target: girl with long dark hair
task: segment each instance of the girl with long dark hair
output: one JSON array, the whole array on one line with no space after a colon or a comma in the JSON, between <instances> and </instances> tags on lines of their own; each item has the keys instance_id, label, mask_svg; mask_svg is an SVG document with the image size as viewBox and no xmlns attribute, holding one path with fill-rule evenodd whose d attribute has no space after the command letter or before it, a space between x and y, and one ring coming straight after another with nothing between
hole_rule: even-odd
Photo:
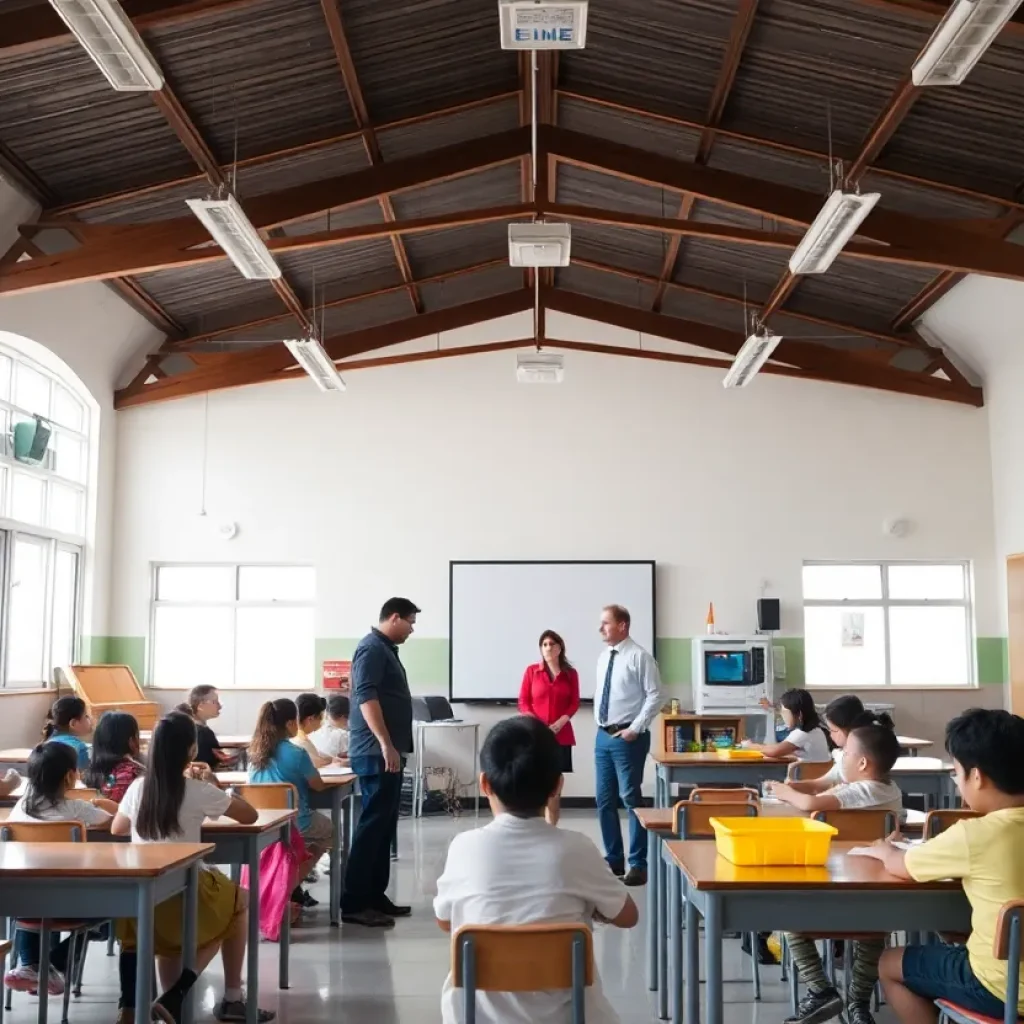
<instances>
[{"instance_id":1,"label":"girl with long dark hair","mask_svg":"<svg viewBox=\"0 0 1024 1024\"><path fill-rule=\"evenodd\" d=\"M805 689L793 688L785 692L780 699L780 710L783 721L789 731L784 740L774 743L755 743L747 740L743 744L745 748L760 750L768 757L787 758L803 761L824 762L831 760L827 735L810 693Z\"/></svg>"},{"instance_id":2,"label":"girl with long dark hair","mask_svg":"<svg viewBox=\"0 0 1024 1024\"><path fill-rule=\"evenodd\" d=\"M100 718L95 728L91 761L83 776L86 785L96 789L105 797L119 805L132 781L144 773L145 768L140 759L141 742L138 724L133 715L120 711L107 711Z\"/></svg>"},{"instance_id":3,"label":"girl with long dark hair","mask_svg":"<svg viewBox=\"0 0 1024 1024\"><path fill-rule=\"evenodd\" d=\"M53 704L47 716L42 735L45 742L58 742L73 748L76 754L78 770L83 770L89 765L89 749L86 741L92 732L93 724L85 702L77 696L67 695L57 699Z\"/></svg>"}]
</instances>

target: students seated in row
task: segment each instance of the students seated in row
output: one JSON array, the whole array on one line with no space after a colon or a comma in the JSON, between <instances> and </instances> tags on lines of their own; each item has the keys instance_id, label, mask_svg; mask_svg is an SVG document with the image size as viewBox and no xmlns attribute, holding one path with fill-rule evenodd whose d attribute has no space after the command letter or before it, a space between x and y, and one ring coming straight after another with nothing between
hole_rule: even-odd
<instances>
[{"instance_id":1,"label":"students seated in row","mask_svg":"<svg viewBox=\"0 0 1024 1024\"><path fill-rule=\"evenodd\" d=\"M67 745L75 750L78 770L83 770L89 765L89 750L87 740L93 731L93 724L85 703L81 698L71 695L67 695L56 700L49 711L43 731L44 742L58 742Z\"/></svg>"},{"instance_id":2,"label":"students seated in row","mask_svg":"<svg viewBox=\"0 0 1024 1024\"><path fill-rule=\"evenodd\" d=\"M297 824L307 848L308 860L299 867L297 880L305 878L316 863L332 846L333 829L329 818L310 809L309 792L322 790L326 787L307 751L290 741L299 733L299 713L295 702L286 697L263 704L258 714L256 729L249 750L249 779L255 783L285 782L295 786L298 796ZM301 906L312 907L319 902L297 885L291 900Z\"/></svg>"},{"instance_id":3,"label":"students seated in row","mask_svg":"<svg viewBox=\"0 0 1024 1024\"><path fill-rule=\"evenodd\" d=\"M326 767L334 763L334 758L320 754L311 737L318 732L322 726L327 705L325 698L315 693L302 693L297 696L295 701L298 718L298 727L295 735L291 737L291 742L307 753L316 769Z\"/></svg>"},{"instance_id":4,"label":"students seated in row","mask_svg":"<svg viewBox=\"0 0 1024 1024\"><path fill-rule=\"evenodd\" d=\"M344 694L336 693L327 698L326 719L318 730L309 737L320 755L340 761L347 765L347 759L349 739L348 724L350 709L350 698Z\"/></svg>"},{"instance_id":5,"label":"students seated in row","mask_svg":"<svg viewBox=\"0 0 1024 1024\"><path fill-rule=\"evenodd\" d=\"M117 835L130 835L136 843L169 842L199 843L204 820L224 816L245 824L256 822L258 813L249 803L218 788L208 766L195 763L197 741L195 721L181 713L173 712L158 722L151 739L148 772L130 785L114 817L111 831ZM196 974L201 973L220 950L224 974L224 993L213 1009L218 1021L246 1021L246 1002L241 985L247 938L248 895L213 866L202 863L199 878ZM154 940L161 983L168 989L158 1000L177 1017L183 995L196 976L182 970L182 908L180 895L157 906L154 916ZM135 920L120 922L126 948L135 949ZM260 1009L257 1017L264 1024L274 1019L274 1013Z\"/></svg>"},{"instance_id":6,"label":"students seated in row","mask_svg":"<svg viewBox=\"0 0 1024 1024\"><path fill-rule=\"evenodd\" d=\"M525 924L558 922L591 924L595 919L622 928L633 928L639 919L636 906L591 840L580 833L547 824L544 815L549 799L562 789L561 751L553 732L536 718L522 716L499 722L489 733L481 751L480 787L489 802L494 818L487 826L457 835L452 841L433 905L440 928L452 932L465 925ZM509 993L483 992L477 994L477 1019L483 1024L509 1024L568 1019L571 994L566 992ZM610 1024L618 1020L596 979L585 995L587 1024ZM463 1021L462 992L454 989L450 974L442 991L442 1019L447 1024Z\"/></svg>"},{"instance_id":7,"label":"students seated in row","mask_svg":"<svg viewBox=\"0 0 1024 1024\"><path fill-rule=\"evenodd\" d=\"M780 713L786 727L789 731L785 739L779 742L758 743L744 740L742 746L749 749L759 750L769 757L792 758L802 761L827 761L831 758L826 733L812 697L808 691L794 688L786 691L780 699Z\"/></svg>"},{"instance_id":8,"label":"students seated in row","mask_svg":"<svg viewBox=\"0 0 1024 1024\"><path fill-rule=\"evenodd\" d=\"M956 784L966 806L984 816L958 821L938 836L905 852L888 840L878 843L871 851L892 875L921 882L959 878L972 909L972 930L965 946L940 944L889 949L883 954L880 971L887 1000L904 1024L934 1024L938 1015L934 999L947 999L968 1011L1002 1020L1007 992L1007 962L995 959L994 948L1001 905L1024 897L1024 719L1003 710L971 709L948 724L945 747L953 759ZM1022 999L1017 1014L1024 1014Z\"/></svg>"},{"instance_id":9,"label":"students seated in row","mask_svg":"<svg viewBox=\"0 0 1024 1024\"><path fill-rule=\"evenodd\" d=\"M859 724L863 724L866 709L860 697L852 694L836 697L825 708L825 725L833 747L832 756L834 767L822 778L828 778L833 785L843 780L842 771L842 756L848 734ZM895 730L892 718L883 713L877 716L875 720Z\"/></svg>"},{"instance_id":10,"label":"students seated in row","mask_svg":"<svg viewBox=\"0 0 1024 1024\"><path fill-rule=\"evenodd\" d=\"M7 821L14 823L41 821L78 821L87 827L102 827L110 823L116 805L100 797L89 800L74 799L73 795L78 781L77 754L70 745L62 743L44 743L33 749L28 761L26 791L11 811ZM16 991L37 991L39 985L40 937L38 932L18 929L16 946L16 965L5 975L4 984ZM54 935L46 990L53 996L64 992L70 937L59 943Z\"/></svg>"},{"instance_id":11,"label":"students seated in row","mask_svg":"<svg viewBox=\"0 0 1024 1024\"><path fill-rule=\"evenodd\" d=\"M146 771L140 759L141 744L138 724L134 716L122 711L108 711L101 715L93 736L92 753L90 764L83 774L83 780L87 786L94 788L115 804L120 803L131 783Z\"/></svg>"},{"instance_id":12,"label":"students seated in row","mask_svg":"<svg viewBox=\"0 0 1024 1024\"><path fill-rule=\"evenodd\" d=\"M207 723L219 717L222 707L217 688L211 685L198 685L190 691L187 702L177 706L176 710L189 715L196 722L198 746L197 761L206 764L215 771L230 768L237 759L237 755L222 748L215 733Z\"/></svg>"},{"instance_id":13,"label":"students seated in row","mask_svg":"<svg viewBox=\"0 0 1024 1024\"><path fill-rule=\"evenodd\" d=\"M824 787L816 786L820 781L786 784L777 782L771 787L778 798L803 811L876 808L892 811L897 825L902 811L902 793L888 776L900 753L899 743L889 719L883 724L867 711L844 740L840 782L828 782ZM795 967L808 990L794 1014L786 1019L786 1024L819 1024L843 1013L843 1001L824 971L814 936L788 933L787 940ZM884 948L884 936L855 942L852 975L848 985L845 1013L847 1024L874 1024L870 1009L870 1000L879 975L879 959Z\"/></svg>"}]
</instances>

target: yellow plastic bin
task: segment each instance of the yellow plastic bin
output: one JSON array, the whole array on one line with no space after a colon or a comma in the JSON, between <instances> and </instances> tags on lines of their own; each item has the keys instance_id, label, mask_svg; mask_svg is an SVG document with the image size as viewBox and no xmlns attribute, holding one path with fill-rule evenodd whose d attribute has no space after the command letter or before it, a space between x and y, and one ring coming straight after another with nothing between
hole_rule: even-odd
<instances>
[{"instance_id":1,"label":"yellow plastic bin","mask_svg":"<svg viewBox=\"0 0 1024 1024\"><path fill-rule=\"evenodd\" d=\"M839 831L833 826L806 818L757 818L710 818L710 823L714 830L717 851L723 857L738 866L820 866L825 864L829 855L831 840Z\"/></svg>"},{"instance_id":2,"label":"yellow plastic bin","mask_svg":"<svg viewBox=\"0 0 1024 1024\"><path fill-rule=\"evenodd\" d=\"M719 748L716 752L718 757L727 760L741 760L754 761L763 759L764 755L761 751L735 747L729 748Z\"/></svg>"}]
</instances>

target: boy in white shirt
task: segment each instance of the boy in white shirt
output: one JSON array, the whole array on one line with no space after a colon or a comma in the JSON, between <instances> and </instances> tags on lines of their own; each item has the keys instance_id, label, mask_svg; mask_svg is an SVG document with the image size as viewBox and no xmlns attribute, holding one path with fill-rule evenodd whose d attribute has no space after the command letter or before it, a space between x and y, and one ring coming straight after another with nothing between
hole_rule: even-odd
<instances>
[{"instance_id":1,"label":"boy in white shirt","mask_svg":"<svg viewBox=\"0 0 1024 1024\"><path fill-rule=\"evenodd\" d=\"M326 713L327 721L309 737L320 755L334 759L347 759L349 741L348 722L350 710L350 698L343 694L332 694L327 700Z\"/></svg>"},{"instance_id":2,"label":"boy in white shirt","mask_svg":"<svg viewBox=\"0 0 1024 1024\"><path fill-rule=\"evenodd\" d=\"M902 811L902 793L888 776L900 754L899 742L890 724L876 722L855 728L850 732L843 750L841 781L822 792L814 792L810 783L773 784L775 797L803 811L877 808L892 811L898 828ZM809 990L795 1012L784 1024L821 1024L843 1012L843 1001L824 971L814 938L806 935L787 933L787 939L794 966ZM853 972L848 988L848 1004L845 1011L848 1024L875 1024L870 1009L870 999L878 977L878 963L884 947L884 935L876 939L855 942Z\"/></svg>"},{"instance_id":3,"label":"boy in white shirt","mask_svg":"<svg viewBox=\"0 0 1024 1024\"><path fill-rule=\"evenodd\" d=\"M636 906L591 840L580 833L548 825L543 816L548 800L562 790L561 755L555 735L536 718L524 716L501 721L490 731L482 749L480 785L495 816L489 825L454 837L433 907L441 929L454 932L465 925L604 922L623 929L635 926L639 917ZM482 1024L560 1024L568 1019L572 994L567 990L524 993L478 992L477 1020ZM589 1024L617 1024L618 1016L604 996L595 972L594 984L586 991L586 1018ZM442 990L442 1018L445 1024L462 1024L464 1018L463 992L454 989L450 973Z\"/></svg>"}]
</instances>

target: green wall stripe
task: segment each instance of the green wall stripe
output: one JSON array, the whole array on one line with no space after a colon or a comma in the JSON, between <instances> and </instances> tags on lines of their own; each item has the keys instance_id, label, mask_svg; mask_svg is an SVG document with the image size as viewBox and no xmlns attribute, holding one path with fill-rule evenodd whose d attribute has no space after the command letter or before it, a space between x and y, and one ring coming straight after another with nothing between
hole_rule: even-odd
<instances>
[{"instance_id":1,"label":"green wall stripe","mask_svg":"<svg viewBox=\"0 0 1024 1024\"><path fill-rule=\"evenodd\" d=\"M1009 680L1008 660L1008 645L1007 638L1001 637L977 637L976 644L978 681L980 685L1002 685Z\"/></svg>"}]
</instances>

